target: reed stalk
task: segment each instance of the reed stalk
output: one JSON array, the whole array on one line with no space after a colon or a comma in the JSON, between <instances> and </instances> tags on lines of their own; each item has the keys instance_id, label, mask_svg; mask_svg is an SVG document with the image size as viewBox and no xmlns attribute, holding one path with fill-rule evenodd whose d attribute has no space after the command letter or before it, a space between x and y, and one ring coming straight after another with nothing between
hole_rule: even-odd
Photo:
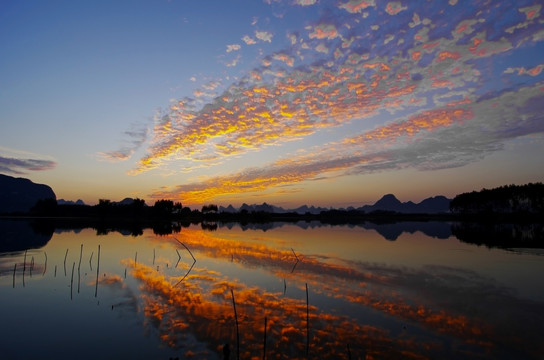
<instances>
[{"instance_id":1,"label":"reed stalk","mask_svg":"<svg viewBox=\"0 0 544 360\"><path fill-rule=\"evenodd\" d=\"M32 255L31 259L30 272L30 277L32 277L32 273L34 265L34 258Z\"/></svg>"},{"instance_id":2,"label":"reed stalk","mask_svg":"<svg viewBox=\"0 0 544 360\"><path fill-rule=\"evenodd\" d=\"M100 256L100 245L98 245L98 249L97 264L96 282L95 287L95 299L97 296L97 292L98 284L99 274Z\"/></svg>"},{"instance_id":3,"label":"reed stalk","mask_svg":"<svg viewBox=\"0 0 544 360\"><path fill-rule=\"evenodd\" d=\"M82 257L83 244L81 244L80 251L80 256L79 260L78 269L79 270L81 265Z\"/></svg>"},{"instance_id":4,"label":"reed stalk","mask_svg":"<svg viewBox=\"0 0 544 360\"><path fill-rule=\"evenodd\" d=\"M264 332L263 349L263 360L267 359L266 358L266 349L267 331L267 318L265 315L264 322Z\"/></svg>"},{"instance_id":5,"label":"reed stalk","mask_svg":"<svg viewBox=\"0 0 544 360\"><path fill-rule=\"evenodd\" d=\"M232 300L235 318L236 329L237 343L237 360L239 360L240 350L240 343L239 330L239 326L236 308L236 306L234 294L232 288L231 290Z\"/></svg>"},{"instance_id":6,"label":"reed stalk","mask_svg":"<svg viewBox=\"0 0 544 360\"><path fill-rule=\"evenodd\" d=\"M47 263L48 257L47 259L47 254L44 250L45 259L44 270L42 275L45 275L47 267Z\"/></svg>"},{"instance_id":7,"label":"reed stalk","mask_svg":"<svg viewBox=\"0 0 544 360\"><path fill-rule=\"evenodd\" d=\"M73 264L71 275L71 283L70 287L71 291L70 297L72 301L73 295L73 278L74 274L75 262Z\"/></svg>"},{"instance_id":8,"label":"reed stalk","mask_svg":"<svg viewBox=\"0 0 544 360\"><path fill-rule=\"evenodd\" d=\"M64 270L65 276L67 275L66 266L66 261L68 253L68 249L69 250L67 247L64 259Z\"/></svg>"},{"instance_id":9,"label":"reed stalk","mask_svg":"<svg viewBox=\"0 0 544 360\"><path fill-rule=\"evenodd\" d=\"M306 313L306 333L307 337L306 352L306 357L308 357L309 353L310 334L309 333L309 303L308 286L306 282L306 298L307 302Z\"/></svg>"}]
</instances>

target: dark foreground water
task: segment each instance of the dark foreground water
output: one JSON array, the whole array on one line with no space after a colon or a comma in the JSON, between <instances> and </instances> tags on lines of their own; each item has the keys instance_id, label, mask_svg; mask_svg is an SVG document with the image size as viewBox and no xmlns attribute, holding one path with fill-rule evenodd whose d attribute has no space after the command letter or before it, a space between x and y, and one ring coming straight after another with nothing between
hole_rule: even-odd
<instances>
[{"instance_id":1,"label":"dark foreground water","mask_svg":"<svg viewBox=\"0 0 544 360\"><path fill-rule=\"evenodd\" d=\"M316 224L269 224L266 231L233 225L208 232L199 226L184 228L178 233L160 236L147 228L140 237L115 231L100 235L94 229L34 230L26 223L2 220L0 226L0 349L2 359L168 359L172 357L202 359L222 359L226 343L233 358L248 359L427 359L544 359L544 257L538 249L492 249L462 242L452 235L448 223L405 223L375 226L320 226Z\"/></svg>"}]
</instances>

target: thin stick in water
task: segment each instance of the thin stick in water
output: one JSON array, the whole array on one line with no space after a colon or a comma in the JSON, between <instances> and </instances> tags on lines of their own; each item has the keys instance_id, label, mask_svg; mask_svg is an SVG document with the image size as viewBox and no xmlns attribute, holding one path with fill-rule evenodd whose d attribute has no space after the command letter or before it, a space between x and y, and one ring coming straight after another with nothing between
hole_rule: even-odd
<instances>
[{"instance_id":1,"label":"thin stick in water","mask_svg":"<svg viewBox=\"0 0 544 360\"><path fill-rule=\"evenodd\" d=\"M175 249L178 255L178 261L176 263L175 267L176 269L178 265L181 260L181 255L179 253L178 249Z\"/></svg>"},{"instance_id":2,"label":"thin stick in water","mask_svg":"<svg viewBox=\"0 0 544 360\"><path fill-rule=\"evenodd\" d=\"M235 301L233 290L231 289L232 300L235 318L236 329L237 341L237 359L239 360L240 348L239 328Z\"/></svg>"},{"instance_id":3,"label":"thin stick in water","mask_svg":"<svg viewBox=\"0 0 544 360\"><path fill-rule=\"evenodd\" d=\"M26 268L26 264L27 250L25 250L23 265L23 276L24 276Z\"/></svg>"},{"instance_id":4,"label":"thin stick in water","mask_svg":"<svg viewBox=\"0 0 544 360\"><path fill-rule=\"evenodd\" d=\"M136 250L135 257L135 261L134 259L135 266L137 263L137 252Z\"/></svg>"},{"instance_id":5,"label":"thin stick in water","mask_svg":"<svg viewBox=\"0 0 544 360\"><path fill-rule=\"evenodd\" d=\"M78 269L79 270L81 265L82 257L83 244L81 244L80 251L80 256L79 260Z\"/></svg>"},{"instance_id":6,"label":"thin stick in water","mask_svg":"<svg viewBox=\"0 0 544 360\"><path fill-rule=\"evenodd\" d=\"M54 273L54 277L56 277L57 271L57 265L55 265Z\"/></svg>"},{"instance_id":7,"label":"thin stick in water","mask_svg":"<svg viewBox=\"0 0 544 360\"><path fill-rule=\"evenodd\" d=\"M90 271L92 271L92 259L94 252L92 252L90 256L89 263L90 267Z\"/></svg>"},{"instance_id":8,"label":"thin stick in water","mask_svg":"<svg viewBox=\"0 0 544 360\"><path fill-rule=\"evenodd\" d=\"M26 260L27 250L25 250L23 265L23 276L22 274L23 282L23 287L25 287L25 276L26 264Z\"/></svg>"},{"instance_id":9,"label":"thin stick in water","mask_svg":"<svg viewBox=\"0 0 544 360\"><path fill-rule=\"evenodd\" d=\"M267 329L267 318L265 315L264 322L264 333L263 350L263 360L267 359L266 358L266 347Z\"/></svg>"},{"instance_id":10,"label":"thin stick in water","mask_svg":"<svg viewBox=\"0 0 544 360\"><path fill-rule=\"evenodd\" d=\"M66 261L68 253L68 249L67 247L64 259L64 268L65 276L67 275L66 268Z\"/></svg>"},{"instance_id":11,"label":"thin stick in water","mask_svg":"<svg viewBox=\"0 0 544 360\"><path fill-rule=\"evenodd\" d=\"M98 251L97 268L96 278L95 291L95 299L97 296L98 280L99 276L99 272L100 256L100 245L98 245Z\"/></svg>"},{"instance_id":12,"label":"thin stick in water","mask_svg":"<svg viewBox=\"0 0 544 360\"><path fill-rule=\"evenodd\" d=\"M297 260L298 263L299 259L295 252L293 248L291 248L292 251L294 255L296 260Z\"/></svg>"},{"instance_id":13,"label":"thin stick in water","mask_svg":"<svg viewBox=\"0 0 544 360\"><path fill-rule=\"evenodd\" d=\"M32 255L31 259L30 272L30 277L32 277L32 272L34 265L34 258Z\"/></svg>"},{"instance_id":14,"label":"thin stick in water","mask_svg":"<svg viewBox=\"0 0 544 360\"><path fill-rule=\"evenodd\" d=\"M47 263L48 257L47 259L47 254L44 250L45 259L44 270L42 275L45 275L47 267Z\"/></svg>"},{"instance_id":15,"label":"thin stick in water","mask_svg":"<svg viewBox=\"0 0 544 360\"><path fill-rule=\"evenodd\" d=\"M309 343L310 339L309 330L309 303L308 286L306 282L306 291L307 309L306 324L307 336L306 353L306 357L308 357L309 353Z\"/></svg>"},{"instance_id":16,"label":"thin stick in water","mask_svg":"<svg viewBox=\"0 0 544 360\"><path fill-rule=\"evenodd\" d=\"M14 266L13 275L13 288L15 288L15 283L16 271L17 265L15 262Z\"/></svg>"},{"instance_id":17,"label":"thin stick in water","mask_svg":"<svg viewBox=\"0 0 544 360\"><path fill-rule=\"evenodd\" d=\"M153 250L153 266L155 263L155 254L156 256L155 251L155 247Z\"/></svg>"},{"instance_id":18,"label":"thin stick in water","mask_svg":"<svg viewBox=\"0 0 544 360\"><path fill-rule=\"evenodd\" d=\"M77 291L79 295L80 292L80 287L81 277L80 272L80 268L78 265L78 271L77 269L78 275L78 289Z\"/></svg>"},{"instance_id":19,"label":"thin stick in water","mask_svg":"<svg viewBox=\"0 0 544 360\"><path fill-rule=\"evenodd\" d=\"M73 264L71 276L71 284L70 286L71 292L70 296L72 301L73 289L73 278L75 265L75 261Z\"/></svg>"}]
</instances>

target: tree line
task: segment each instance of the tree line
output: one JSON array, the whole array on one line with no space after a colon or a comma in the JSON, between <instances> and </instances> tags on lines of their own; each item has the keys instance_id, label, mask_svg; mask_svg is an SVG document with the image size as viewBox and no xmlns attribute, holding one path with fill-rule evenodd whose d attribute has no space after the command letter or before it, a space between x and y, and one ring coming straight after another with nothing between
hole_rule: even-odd
<instances>
[{"instance_id":1,"label":"tree line","mask_svg":"<svg viewBox=\"0 0 544 360\"><path fill-rule=\"evenodd\" d=\"M540 215L544 214L544 183L531 183L524 185L507 185L496 188L470 192L457 195L450 203L450 209L453 214L468 215L495 215L499 214L506 215Z\"/></svg>"}]
</instances>

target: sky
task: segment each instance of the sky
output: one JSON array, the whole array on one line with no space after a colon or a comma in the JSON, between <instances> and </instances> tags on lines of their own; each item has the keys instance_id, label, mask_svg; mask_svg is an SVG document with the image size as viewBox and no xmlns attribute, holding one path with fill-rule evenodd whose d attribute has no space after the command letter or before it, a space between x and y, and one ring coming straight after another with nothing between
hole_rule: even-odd
<instances>
[{"instance_id":1,"label":"sky","mask_svg":"<svg viewBox=\"0 0 544 360\"><path fill-rule=\"evenodd\" d=\"M236 205L264 202L291 208L304 204L331 207L359 206L377 201L384 194L393 193L402 201L418 201L437 195L452 197L460 193L505 185L544 181L544 3L540 0L495 1L429 0L392 1L370 0L293 0L15 1L0 2L0 173L51 185L58 198L95 204L101 199L143 198L151 206L157 199L171 199L195 208L205 204Z\"/></svg>"}]
</instances>

